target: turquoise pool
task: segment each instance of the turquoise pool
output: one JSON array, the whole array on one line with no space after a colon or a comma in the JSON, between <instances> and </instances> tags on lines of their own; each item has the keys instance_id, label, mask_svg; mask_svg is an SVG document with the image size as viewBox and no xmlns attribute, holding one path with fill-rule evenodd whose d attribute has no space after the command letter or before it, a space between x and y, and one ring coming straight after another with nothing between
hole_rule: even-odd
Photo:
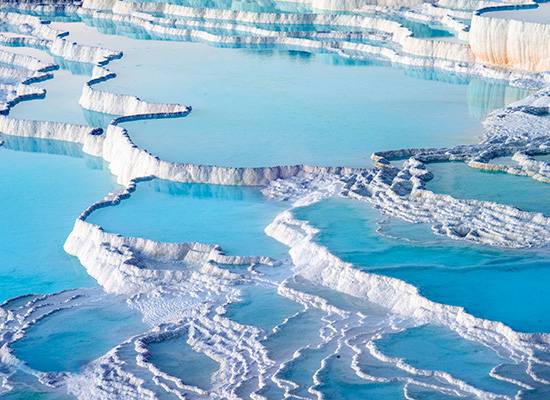
<instances>
[{"instance_id":1,"label":"turquoise pool","mask_svg":"<svg viewBox=\"0 0 550 400\"><path fill-rule=\"evenodd\" d=\"M316 241L328 247L332 253L366 271L390 276L404 280L416 286L424 296L436 302L462 306L469 312L481 318L501 321L519 331L534 332L544 332L549 329L550 323L545 311L549 306L545 279L550 273L548 252L500 250L468 245L433 236L427 226L410 224L385 218L367 204L345 199L332 199L295 211L297 217L308 221L320 230ZM378 222L383 235L376 232ZM517 295L508 296L512 291Z\"/></svg>"}]
</instances>

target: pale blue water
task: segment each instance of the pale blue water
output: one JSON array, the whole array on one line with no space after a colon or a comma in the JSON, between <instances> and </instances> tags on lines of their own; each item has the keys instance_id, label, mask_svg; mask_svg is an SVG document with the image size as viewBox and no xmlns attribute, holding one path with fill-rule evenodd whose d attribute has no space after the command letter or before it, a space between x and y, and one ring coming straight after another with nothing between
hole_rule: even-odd
<instances>
[{"instance_id":1,"label":"pale blue water","mask_svg":"<svg viewBox=\"0 0 550 400\"><path fill-rule=\"evenodd\" d=\"M64 400L73 399L73 397L66 394L55 393L44 391L36 391L22 385L15 385L14 390L2 395L2 399L9 400Z\"/></svg>"},{"instance_id":2,"label":"pale blue water","mask_svg":"<svg viewBox=\"0 0 550 400\"><path fill-rule=\"evenodd\" d=\"M426 188L434 192L449 194L455 197L491 201L509 205L528 211L540 212L550 216L550 201L544 201L550 198L550 185L533 180L529 177L512 175L506 173L485 171L472 168L461 162L430 163L427 168L434 174L434 179L426 183Z\"/></svg>"},{"instance_id":3,"label":"pale blue water","mask_svg":"<svg viewBox=\"0 0 550 400\"><path fill-rule=\"evenodd\" d=\"M324 313L317 309L310 309L288 320L285 324L280 326L278 330L268 337L263 343L273 358L280 359L290 359L295 351L306 346L313 346L317 343L321 342L319 329L325 324L320 319Z\"/></svg>"},{"instance_id":4,"label":"pale blue water","mask_svg":"<svg viewBox=\"0 0 550 400\"><path fill-rule=\"evenodd\" d=\"M54 78L35 84L37 86L45 88L47 92L45 98L31 101L23 102L19 104L10 112L10 116L20 119L43 120L65 122L80 124L87 124L83 111L78 103L82 90L84 84L90 77L84 74L77 74L65 69L60 69L54 72Z\"/></svg>"},{"instance_id":5,"label":"pale blue water","mask_svg":"<svg viewBox=\"0 0 550 400\"><path fill-rule=\"evenodd\" d=\"M512 166L518 167L518 164L512 158L512 156L503 156L501 157L497 157L492 159L487 162L490 164L494 164Z\"/></svg>"},{"instance_id":6,"label":"pale blue water","mask_svg":"<svg viewBox=\"0 0 550 400\"><path fill-rule=\"evenodd\" d=\"M12 344L16 356L27 363L30 367L42 371L66 371L77 372L90 362L99 357L126 339L147 329L141 322L141 317L138 312L129 310L124 299L118 299L103 295L103 297L77 308L65 310L52 314L31 327L22 339Z\"/></svg>"},{"instance_id":7,"label":"pale blue water","mask_svg":"<svg viewBox=\"0 0 550 400\"><path fill-rule=\"evenodd\" d=\"M219 244L228 253L240 255L267 255L275 257L283 257L286 253L286 247L265 235L263 230L283 208L285 204L265 199L258 188L200 184L183 184L160 180L153 180L139 183L136 190L129 199L122 201L118 206L99 209L92 214L88 221L98 224L109 231L131 236L143 237L160 241L175 242L197 242Z\"/></svg>"},{"instance_id":8,"label":"pale blue water","mask_svg":"<svg viewBox=\"0 0 550 400\"><path fill-rule=\"evenodd\" d=\"M225 314L226 317L239 323L246 325L252 325L261 328L267 333L288 318L293 316L304 308L298 304L277 294L276 289L272 287L268 287L257 285L244 287L241 290L241 300L229 305Z\"/></svg>"},{"instance_id":9,"label":"pale blue water","mask_svg":"<svg viewBox=\"0 0 550 400\"><path fill-rule=\"evenodd\" d=\"M380 214L365 203L342 199L331 199L309 207L296 210L296 215L301 219L310 221L312 225L321 229L316 241L326 246L337 256L361 269L402 279L418 287L421 293L433 301L465 307L468 312L482 318L501 321L517 330L533 332L547 331L550 327L550 319L546 311L550 306L550 298L546 282L550 275L550 255L545 252L500 250L468 245L433 236L426 226L393 221L383 226L383 230L396 238L385 237L376 233L376 223L382 219Z\"/></svg>"},{"instance_id":10,"label":"pale blue water","mask_svg":"<svg viewBox=\"0 0 550 400\"><path fill-rule=\"evenodd\" d=\"M537 160L540 161L550 162L550 154L546 155L535 156L533 157Z\"/></svg>"},{"instance_id":11,"label":"pale blue water","mask_svg":"<svg viewBox=\"0 0 550 400\"><path fill-rule=\"evenodd\" d=\"M507 87L503 82L471 79L425 70L417 70L414 74L374 61L357 62L341 59L329 54L314 54L302 51L229 49L210 46L206 44L148 40L144 41L99 33L78 23L78 29L72 37L93 44L123 50L124 58L111 64L109 68L118 74L118 78L101 84L100 88L120 93L133 93L146 100L190 104L194 109L186 118L129 122L125 124L136 144L167 160L233 166L258 166L303 163L325 165L367 165L372 151L413 146L441 146L475 142L480 132L479 116L513 98L504 90L488 90L487 87ZM127 27L123 33L132 36L131 28ZM107 25L103 31L114 33ZM472 89L481 85L484 90Z\"/></svg>"},{"instance_id":12,"label":"pale blue water","mask_svg":"<svg viewBox=\"0 0 550 400\"><path fill-rule=\"evenodd\" d=\"M164 372L181 379L186 383L207 390L212 386L212 375L219 369L219 364L205 355L194 351L187 341L186 337L182 336L156 343L152 343L148 345L150 352L150 361Z\"/></svg>"},{"instance_id":13,"label":"pale blue water","mask_svg":"<svg viewBox=\"0 0 550 400\"><path fill-rule=\"evenodd\" d=\"M67 143L62 146L41 140L20 139L16 140L3 135L2 140L8 141L5 146L0 146L0 180L0 218L2 222L0 226L0 300L5 300L25 293L48 293L70 288L96 285L78 262L64 252L63 245L78 215L92 203L102 198L105 194L114 189L115 185L109 173L103 169L96 159L83 155L77 146ZM59 154L52 154L37 152L26 152L38 149L47 150L53 148ZM6 147L21 148L28 151L14 151Z\"/></svg>"},{"instance_id":14,"label":"pale blue water","mask_svg":"<svg viewBox=\"0 0 550 400\"><path fill-rule=\"evenodd\" d=\"M408 19L398 16L393 16L389 15L387 16L381 16L383 17L397 22L409 29L414 37L423 38L433 38L450 37L454 36L454 34L440 25L432 24L425 23Z\"/></svg>"},{"instance_id":15,"label":"pale blue water","mask_svg":"<svg viewBox=\"0 0 550 400\"><path fill-rule=\"evenodd\" d=\"M287 365L279 375L282 379L289 380L300 385L299 387L292 390L292 394L305 397L309 396L308 389L309 388L314 385L313 376L320 367L323 360L335 351L335 344L321 349L309 349L303 350L300 357L288 363Z\"/></svg>"},{"instance_id":16,"label":"pale blue water","mask_svg":"<svg viewBox=\"0 0 550 400\"><path fill-rule=\"evenodd\" d=\"M489 163L492 164L498 164L519 167L518 163L512 159L512 156L506 156L502 157L498 157L490 160ZM536 155L538 156L533 156L534 159L538 161L543 161L550 162L550 155Z\"/></svg>"},{"instance_id":17,"label":"pale blue water","mask_svg":"<svg viewBox=\"0 0 550 400\"><path fill-rule=\"evenodd\" d=\"M404 358L406 362L417 368L443 371L478 388L499 394L514 395L518 388L514 385L492 378L489 374L494 367L507 361L491 349L474 342L465 340L452 331L434 326L429 325L410 329L399 333L386 336L376 342L377 347L385 354L391 357Z\"/></svg>"},{"instance_id":18,"label":"pale blue water","mask_svg":"<svg viewBox=\"0 0 550 400\"><path fill-rule=\"evenodd\" d=\"M58 70L53 71L53 78L33 84L35 86L47 89L45 98L22 102L10 111L10 116L19 119L64 122L102 127L106 127L113 118L113 116L85 110L80 107L79 102L83 87L91 77L93 66L92 64L68 61L58 57L50 57L49 53L41 51L42 59L52 62L60 66Z\"/></svg>"},{"instance_id":19,"label":"pale blue water","mask_svg":"<svg viewBox=\"0 0 550 400\"><path fill-rule=\"evenodd\" d=\"M312 308L289 319L286 323L279 326L277 331L272 332L262 343L268 351L269 357L280 362L286 362L291 360L294 356L295 352L309 346L314 347L322 342L320 336L320 330L324 324L321 320L324 313L317 309ZM270 399L281 398L284 392L272 382L268 382L265 388L263 388L259 393Z\"/></svg>"},{"instance_id":20,"label":"pale blue water","mask_svg":"<svg viewBox=\"0 0 550 400\"><path fill-rule=\"evenodd\" d=\"M253 166L291 164L340 165L359 166L367 164L371 153L377 150L418 146L443 146L475 141L479 132L479 120L470 114L471 104L466 103L468 86L438 81L423 81L403 74L400 70L383 66L341 62L334 63L334 56L303 53L296 54L280 51L253 51L211 48L206 45L187 43L161 49L151 43L147 50L156 55L154 63L141 63L138 68L130 61L131 71L124 69L120 72L125 78L105 84L110 90L125 92L131 81L143 98L159 100L157 93L162 93L163 99L182 102L193 106L193 112L186 118L140 121L125 124L137 144L168 160L232 166ZM143 75L160 77L160 81L135 84ZM169 67L161 65L163 59L172 59ZM441 108L442 112L435 115L430 111L435 107ZM187 54L180 58L176 54Z\"/></svg>"},{"instance_id":21,"label":"pale blue water","mask_svg":"<svg viewBox=\"0 0 550 400\"><path fill-rule=\"evenodd\" d=\"M316 387L326 398L338 400L371 399L386 399L391 400L404 399L402 383L378 383L365 381L356 376L354 372L346 361L347 357L343 358L332 357L329 360L326 368L321 372L319 377L322 383Z\"/></svg>"}]
</instances>

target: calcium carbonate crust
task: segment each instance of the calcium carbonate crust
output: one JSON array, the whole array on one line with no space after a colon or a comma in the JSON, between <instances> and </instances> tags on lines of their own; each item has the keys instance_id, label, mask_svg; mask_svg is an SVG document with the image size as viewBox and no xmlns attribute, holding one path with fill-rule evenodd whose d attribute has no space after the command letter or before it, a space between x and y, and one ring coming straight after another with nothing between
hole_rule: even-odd
<instances>
[{"instance_id":1,"label":"calcium carbonate crust","mask_svg":"<svg viewBox=\"0 0 550 400\"><path fill-rule=\"evenodd\" d=\"M550 40L550 24L537 23L533 22L492 17L485 15L489 12L509 10L519 10L539 7L538 3L527 3L525 4L501 5L482 8L474 12L469 36L471 49L477 62L485 63L491 65L519 70L536 71L544 72L550 70L550 55L548 51L548 44Z\"/></svg>"},{"instance_id":2,"label":"calcium carbonate crust","mask_svg":"<svg viewBox=\"0 0 550 400\"><path fill-rule=\"evenodd\" d=\"M130 305L140 311L153 330L129 339L87 367L83 374L55 376L32 371L44 382L65 387L79 398L155 398L155 393L130 369L125 354L130 352L136 368L149 374L157 386L170 393L189 398L237 398L241 397L264 398L260 393L270 379L288 394L294 385L276 375L289 360L277 360L264 349L259 329L238 324L222 316L224 307L239 296L234 284L248 277L223 269L222 265L278 265L267 257L226 256L219 247L197 243L165 243L113 234L85 220L97 208L114 206L130 196L140 180L156 177L175 181L267 186L263 191L271 196L295 199L294 206L308 204L338 194L368 201L385 212L408 221L432 223L435 231L453 238L506 247L548 246L550 218L489 202L456 199L424 190L424 182L430 179L429 162L437 160L461 160L482 169L492 157L511 154L520 167L505 172L525 174L544 182L548 180L548 165L532 157L548 153L548 124L542 116L548 114L548 96L545 90L491 115L486 121L487 135L480 144L446 149L406 149L374 154L375 169L360 169L289 166L267 168L233 168L165 162L135 145L121 123L136 119L184 116L192 110L186 105L149 103L134 96L114 94L96 89L96 85L115 76L103 66L122 55L118 52L75 44L64 39L65 33L53 31L30 17L9 16L11 21L25 20L37 40L18 38L18 45L46 48L65 59L96 64L91 80L84 86L80 102L83 108L118 115L104 131L87 126L41 121L26 121L0 116L0 131L10 135L62 140L81 144L84 152L104 158L125 189L107 196L83 212L66 241L64 250L75 256L106 291L127 297ZM289 209L276 217L265 232L289 247L295 276L380 306L396 330L425 323L443 325L465 337L494 348L526 373L526 379L515 380L495 368L492 376L527 390L550 384L537 374L537 367L545 363L536 354L549 351L550 341L547 334L521 334L498 322L479 319L457 307L435 303L420 295L415 287L397 279L362 272L314 242L316 231L305 222L296 220ZM385 356L376 346L376 340L391 331L373 333L364 349L354 342L360 338L344 328L365 326L365 316L342 310L323 299L293 288L290 280L277 283L277 292L305 306L328 313L321 345L334 346L335 350L323 360L323 365L348 345L354 354L352 367L358 375L377 382L403 381L406 392L416 386L429 387L442 393L490 399L507 398L479 389L443 372L417 369L400 360ZM193 348L220 363L215 385L208 393L164 372L148 360L149 344L184 334ZM548 79L543 75L516 74L443 60L409 62L524 81ZM366 356L387 363L406 373L405 377L384 378L371 376L361 368L357 358ZM155 30L138 10L109 16L112 21L134 23ZM420 48L419 52L432 57L466 58L453 47ZM322 48L313 40L278 37L273 43ZM123 5L110 0L84 1L86 8L112 9ZM390 166L388 159L409 157L401 169ZM368 47L343 47L336 50L373 53ZM1 357L21 369L21 363L8 351ZM245 22L249 15L232 13L226 20ZM30 59L15 61L30 69L42 67ZM245 380L258 377L256 387L245 393ZM106 13L95 10L93 18L105 18ZM182 35L181 28L163 33ZM322 6L331 7L336 4L322 1ZM24 334L22 328L14 328L18 335ZM313 378L317 381L322 365Z\"/></svg>"}]
</instances>

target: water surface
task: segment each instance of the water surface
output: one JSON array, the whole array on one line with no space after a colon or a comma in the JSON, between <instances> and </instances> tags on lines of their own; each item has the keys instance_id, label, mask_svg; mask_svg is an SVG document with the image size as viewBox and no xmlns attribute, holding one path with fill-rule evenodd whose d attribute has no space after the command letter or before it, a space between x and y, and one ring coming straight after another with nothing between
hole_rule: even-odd
<instances>
[{"instance_id":1,"label":"water surface","mask_svg":"<svg viewBox=\"0 0 550 400\"><path fill-rule=\"evenodd\" d=\"M368 164L372 151L417 146L443 146L477 142L481 131L480 118L488 111L522 95L520 91L508 90L503 82L468 78L427 70L403 70L375 60L354 61L330 55L293 50L269 49L232 49L215 47L202 43L174 42L132 39L132 28L128 27L122 32L107 23L101 25L102 34L80 23L59 25L72 31L71 37L86 43L123 50L124 58L109 65L119 78L102 83L99 88L119 93L132 93L146 100L189 104L194 109L186 118L139 121L124 124L136 144L167 160L229 166L260 166L290 164L304 164L362 166ZM131 37L111 36L115 33ZM137 31L133 36L143 38ZM150 55L144 61L143 54Z\"/></svg>"},{"instance_id":2,"label":"water surface","mask_svg":"<svg viewBox=\"0 0 550 400\"><path fill-rule=\"evenodd\" d=\"M286 247L262 233L264 229L281 210L285 207L284 203L271 201L263 197L258 188L202 184L184 184L161 180L152 180L139 183L136 190L129 199L123 201L117 206L99 209L92 214L88 221L98 224L109 231L129 236L136 236L165 242L201 242L221 245L224 250L231 254L242 255L267 255L275 257L283 257L286 253Z\"/></svg>"},{"instance_id":3,"label":"water surface","mask_svg":"<svg viewBox=\"0 0 550 400\"><path fill-rule=\"evenodd\" d=\"M493 172L471 168L462 162L443 162L430 164L426 167L433 173L434 178L425 185L427 189L437 193L449 194L457 198L491 201L513 206L526 211L540 212L550 216L550 202L544 200L550 198L550 185L534 180L530 177L514 175L501 172Z\"/></svg>"},{"instance_id":4,"label":"water surface","mask_svg":"<svg viewBox=\"0 0 550 400\"><path fill-rule=\"evenodd\" d=\"M2 136L6 144L0 147L0 187L0 218L4 221L0 225L0 301L28 293L48 293L75 287L91 286L95 284L78 261L64 252L63 245L78 215L92 203L98 200L115 188L114 180L97 159L82 154L78 146L70 143Z\"/></svg>"},{"instance_id":5,"label":"water surface","mask_svg":"<svg viewBox=\"0 0 550 400\"><path fill-rule=\"evenodd\" d=\"M298 218L310 221L312 225L320 229L316 240L329 248L332 253L366 271L390 276L404 280L419 288L422 295L437 302L465 307L469 313L482 318L501 321L519 331L546 332L550 327L550 319L545 311L550 305L546 281L550 276L550 256L546 252L502 250L469 245L433 235L426 226L387 219L381 226L382 235L376 232L378 222L385 219L366 203L343 199L332 199L295 211Z\"/></svg>"},{"instance_id":6,"label":"water surface","mask_svg":"<svg viewBox=\"0 0 550 400\"><path fill-rule=\"evenodd\" d=\"M129 310L123 299L111 298L103 294L103 297L72 309L66 309L53 314L40 321L28 330L23 338L12 345L16 356L27 363L30 367L40 371L50 371L59 372L63 371L78 372L90 362L103 355L112 348L132 336L146 329L138 313Z\"/></svg>"}]
</instances>

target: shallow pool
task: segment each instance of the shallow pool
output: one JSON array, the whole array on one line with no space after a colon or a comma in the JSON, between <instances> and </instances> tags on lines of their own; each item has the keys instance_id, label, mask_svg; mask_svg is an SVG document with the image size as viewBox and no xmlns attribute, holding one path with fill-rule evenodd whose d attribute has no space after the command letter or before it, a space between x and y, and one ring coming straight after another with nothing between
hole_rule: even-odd
<instances>
[{"instance_id":1,"label":"shallow pool","mask_svg":"<svg viewBox=\"0 0 550 400\"><path fill-rule=\"evenodd\" d=\"M284 203L266 200L258 188L201 184L184 184L161 180L153 180L139 183L136 190L129 199L123 201L117 206L99 209L92 214L88 221L98 224L108 231L129 236L137 236L160 241L175 242L197 242L219 244L228 253L238 255L267 255L279 258L286 254L286 248L263 233L264 229L281 210L285 207Z\"/></svg>"},{"instance_id":2,"label":"shallow pool","mask_svg":"<svg viewBox=\"0 0 550 400\"><path fill-rule=\"evenodd\" d=\"M90 362L108 352L112 348L134 335L147 329L141 321L140 314L134 311L129 310L124 300L106 295L101 296L75 308L65 309L48 316L31 327L22 339L15 342L12 346L17 357L27 363L30 367L39 371L52 372L59 372L63 371L78 372Z\"/></svg>"},{"instance_id":3,"label":"shallow pool","mask_svg":"<svg viewBox=\"0 0 550 400\"><path fill-rule=\"evenodd\" d=\"M197 352L187 343L186 335L147 345L150 352L149 361L159 368L162 371L180 379L187 384L195 386L205 390L211 389L212 383L212 375L219 369L219 364L205 355Z\"/></svg>"},{"instance_id":4,"label":"shallow pool","mask_svg":"<svg viewBox=\"0 0 550 400\"><path fill-rule=\"evenodd\" d=\"M274 328L303 309L299 304L292 301L281 296L277 293L276 288L257 284L241 288L241 295L240 301L230 304L224 316L241 324L255 326L263 330L267 334Z\"/></svg>"},{"instance_id":5,"label":"shallow pool","mask_svg":"<svg viewBox=\"0 0 550 400\"><path fill-rule=\"evenodd\" d=\"M361 379L355 375L355 371L353 371L343 357L333 357L328 360L326 368L319 373L319 379L321 383L315 387L320 392L327 398L342 400L351 400L361 398L385 399L392 400L403 399L403 384L398 382L388 383L369 382ZM435 395L431 391L430 396Z\"/></svg>"},{"instance_id":6,"label":"shallow pool","mask_svg":"<svg viewBox=\"0 0 550 400\"><path fill-rule=\"evenodd\" d=\"M23 102L18 105L10 112L10 116L19 119L51 121L64 122L87 125L88 123L84 112L78 103L85 82L90 79L91 69L91 65L79 63L65 63L61 65L65 68L54 71L54 78L34 84L36 86L46 89L46 98Z\"/></svg>"},{"instance_id":7,"label":"shallow pool","mask_svg":"<svg viewBox=\"0 0 550 400\"><path fill-rule=\"evenodd\" d=\"M540 212L550 216L550 201L544 201L550 198L550 185L533 180L529 177L513 175L501 172L493 172L471 168L462 162L444 162L440 163L427 164L427 168L433 173L434 179L426 183L426 188L434 192L448 194L458 198L472 199L496 202L513 206L526 211Z\"/></svg>"},{"instance_id":8,"label":"shallow pool","mask_svg":"<svg viewBox=\"0 0 550 400\"><path fill-rule=\"evenodd\" d=\"M47 293L74 287L91 286L95 284L78 262L64 252L63 245L78 215L92 203L100 199L117 186L101 161L83 154L78 146L70 143L2 136L6 144L0 147L0 185L2 189L0 193L0 252L2 256L0 263L0 301L27 293Z\"/></svg>"},{"instance_id":9,"label":"shallow pool","mask_svg":"<svg viewBox=\"0 0 550 400\"><path fill-rule=\"evenodd\" d=\"M491 377L490 372L496 366L506 361L494 351L474 342L465 340L452 331L433 326L421 326L386 336L376 342L377 347L385 354L389 356L402 358L409 364L416 368L444 371L459 379L478 388L502 395L514 395L517 391L518 387Z\"/></svg>"},{"instance_id":10,"label":"shallow pool","mask_svg":"<svg viewBox=\"0 0 550 400\"><path fill-rule=\"evenodd\" d=\"M162 102L179 102L193 106L191 114L185 118L139 121L124 124L136 144L166 160L230 166L260 166L290 164L343 165L352 166L368 165L372 151L417 146L441 146L476 142L481 130L479 120L486 112L525 95L526 91L506 88L503 82L467 78L426 70L402 70L374 60L352 61L331 55L273 49L233 49L214 47L206 44L133 39L101 33L81 23L56 24L71 31L71 37L86 43L123 50L124 58L109 65L119 78L102 83L98 88L116 92L134 94L146 100ZM102 24L102 31L115 33L107 28Z\"/></svg>"},{"instance_id":11,"label":"shallow pool","mask_svg":"<svg viewBox=\"0 0 550 400\"><path fill-rule=\"evenodd\" d=\"M402 279L416 286L425 297L440 303L463 306L469 313L485 319L501 321L519 331L542 332L550 330L550 320L546 312L550 304L545 282L550 276L550 255L545 252L500 250L468 245L432 235L427 226L385 219L381 214L365 203L344 199L332 199L295 211L297 217L308 221L321 230L317 237L318 242L328 247L332 253L362 269L372 272ZM382 235L376 232L378 221L384 221L380 227Z\"/></svg>"}]
</instances>

